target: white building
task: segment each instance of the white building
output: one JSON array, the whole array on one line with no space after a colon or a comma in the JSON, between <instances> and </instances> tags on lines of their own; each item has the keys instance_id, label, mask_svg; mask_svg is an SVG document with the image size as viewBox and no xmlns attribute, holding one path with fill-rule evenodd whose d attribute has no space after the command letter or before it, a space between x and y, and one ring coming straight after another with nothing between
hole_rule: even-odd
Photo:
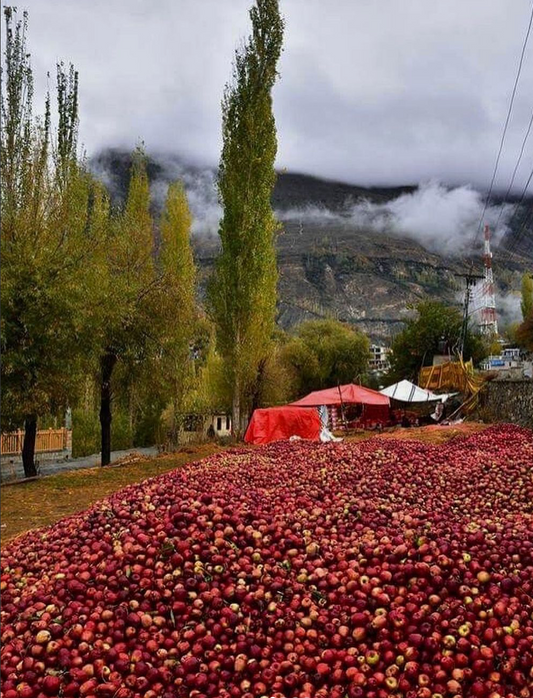
<instances>
[{"instance_id":1,"label":"white building","mask_svg":"<svg viewBox=\"0 0 533 698\"><path fill-rule=\"evenodd\" d=\"M392 351L390 348L383 346L372 344L370 348L371 356L369 363L369 370L378 373L384 373L390 369L390 358Z\"/></svg>"},{"instance_id":2,"label":"white building","mask_svg":"<svg viewBox=\"0 0 533 698\"><path fill-rule=\"evenodd\" d=\"M516 348L506 348L498 355L492 355L486 358L480 365L481 370L488 371L503 371L513 369L524 369L524 363L521 356L520 349Z\"/></svg>"},{"instance_id":3,"label":"white building","mask_svg":"<svg viewBox=\"0 0 533 698\"><path fill-rule=\"evenodd\" d=\"M193 443L206 441L216 437L217 438L227 437L231 436L232 421L230 415L225 413L220 412L209 415L190 414L185 417L181 436L183 443Z\"/></svg>"}]
</instances>

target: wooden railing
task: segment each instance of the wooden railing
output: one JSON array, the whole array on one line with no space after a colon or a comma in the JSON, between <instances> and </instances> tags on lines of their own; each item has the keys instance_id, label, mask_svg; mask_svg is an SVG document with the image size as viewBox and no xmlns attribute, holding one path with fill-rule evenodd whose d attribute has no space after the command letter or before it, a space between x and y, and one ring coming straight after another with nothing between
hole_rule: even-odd
<instances>
[{"instance_id":1,"label":"wooden railing","mask_svg":"<svg viewBox=\"0 0 533 698\"><path fill-rule=\"evenodd\" d=\"M51 429L37 431L36 440L35 452L40 453L55 452L65 450L67 446L69 430L65 428ZM24 437L24 430L19 430L16 432L1 434L0 451L1 455L21 455Z\"/></svg>"}]
</instances>

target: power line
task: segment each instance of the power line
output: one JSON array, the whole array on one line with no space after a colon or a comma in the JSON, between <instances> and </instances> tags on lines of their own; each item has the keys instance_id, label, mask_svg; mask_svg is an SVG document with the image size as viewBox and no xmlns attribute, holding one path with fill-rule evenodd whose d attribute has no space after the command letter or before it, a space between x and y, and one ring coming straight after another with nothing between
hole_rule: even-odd
<instances>
[{"instance_id":1,"label":"power line","mask_svg":"<svg viewBox=\"0 0 533 698\"><path fill-rule=\"evenodd\" d=\"M523 43L517 72L512 92L508 110L501 138L495 165L488 193L485 199L483 210L479 222L477 231L473 243L474 247L481 230L484 217L490 200L497 172L502 151L511 115L520 75L522 70L523 60L529 37L533 21L533 3L532 5L529 22L525 38Z\"/></svg>"},{"instance_id":2,"label":"power line","mask_svg":"<svg viewBox=\"0 0 533 698\"><path fill-rule=\"evenodd\" d=\"M525 197L531 181L533 177L533 167L525 184L520 197L518 201L515 206L511 220L515 216Z\"/></svg>"},{"instance_id":3,"label":"power line","mask_svg":"<svg viewBox=\"0 0 533 698\"><path fill-rule=\"evenodd\" d=\"M501 261L505 258L506 253L509 256L517 246L520 238L524 233L528 219L532 209L531 205L529 211L525 215L522 221L518 232L514 234L509 247L505 247L504 250ZM521 194L515 205L513 212L509 221L509 227L513 223L521 207L526 195L533 176L533 167L524 186Z\"/></svg>"},{"instance_id":4,"label":"power line","mask_svg":"<svg viewBox=\"0 0 533 698\"><path fill-rule=\"evenodd\" d=\"M533 111L524 137L516 164L507 190L499 212L498 218L494 227L496 231L502 216L505 204L506 204L514 183L517 171L521 161L524 151L526 143L530 133L533 122Z\"/></svg>"},{"instance_id":5,"label":"power line","mask_svg":"<svg viewBox=\"0 0 533 698\"><path fill-rule=\"evenodd\" d=\"M533 203L531 203L525 213L519 228L517 232L513 234L510 244L503 249L503 253L500 262L505 261L518 249L520 243L533 219Z\"/></svg>"}]
</instances>

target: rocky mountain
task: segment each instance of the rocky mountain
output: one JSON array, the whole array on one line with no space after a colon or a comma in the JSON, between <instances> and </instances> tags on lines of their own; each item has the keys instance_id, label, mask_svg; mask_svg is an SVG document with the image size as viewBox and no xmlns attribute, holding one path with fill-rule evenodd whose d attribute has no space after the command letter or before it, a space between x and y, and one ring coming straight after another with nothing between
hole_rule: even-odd
<instances>
[{"instance_id":1,"label":"rocky mountain","mask_svg":"<svg viewBox=\"0 0 533 698\"><path fill-rule=\"evenodd\" d=\"M426 298L436 298L452 303L461 303L464 280L457 276L473 265L477 274L482 272L482 234L472 243L472 235L482 204L482 196L468 187L447 188L436 183L417 186L367 188L294 173L280 172L273 195L273 205L281 224L278 237L279 283L278 323L287 330L305 319L332 316L354 324L369 334L373 340L387 343L401 327L412 305ZM219 248L216 231L220 212L216 195L214 170L186 165L179 158L155 154L149 160L148 171L152 187L155 214L161 208L168 182L180 178L184 183L194 217L193 232L194 245L200 272L200 291L202 295ZM495 200L485 216L494 221L495 241L494 266L499 314L504 323L518 317L520 279L524 270L533 266L533 230L524 216L531 208L531 201L518 208L511 203L502 209ZM124 199L131 160L129 153L114 149L102 152L90 161L91 166L107 185L115 201Z\"/></svg>"}]
</instances>

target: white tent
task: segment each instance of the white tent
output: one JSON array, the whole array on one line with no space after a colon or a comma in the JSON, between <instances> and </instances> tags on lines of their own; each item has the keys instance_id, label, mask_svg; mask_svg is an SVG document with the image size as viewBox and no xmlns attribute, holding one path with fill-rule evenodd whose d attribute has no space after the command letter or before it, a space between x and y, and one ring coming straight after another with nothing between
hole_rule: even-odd
<instances>
[{"instance_id":1,"label":"white tent","mask_svg":"<svg viewBox=\"0 0 533 698\"><path fill-rule=\"evenodd\" d=\"M401 402L412 403L445 402L452 394L446 394L438 395L419 387L407 380L403 380L399 382L379 391L390 398Z\"/></svg>"}]
</instances>

